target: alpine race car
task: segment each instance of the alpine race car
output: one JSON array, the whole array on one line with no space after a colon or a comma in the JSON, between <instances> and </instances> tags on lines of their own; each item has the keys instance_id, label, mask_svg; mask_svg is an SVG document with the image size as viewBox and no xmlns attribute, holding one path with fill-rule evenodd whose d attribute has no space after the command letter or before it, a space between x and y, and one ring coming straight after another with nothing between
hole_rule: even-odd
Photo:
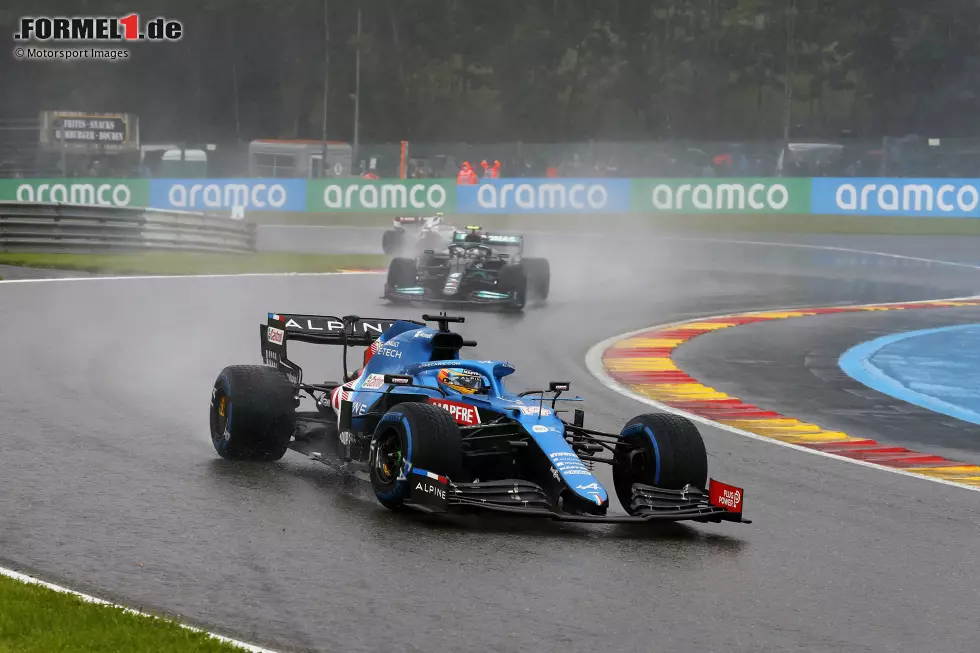
<instances>
[{"instance_id":1,"label":"alpine race car","mask_svg":"<svg viewBox=\"0 0 980 653\"><path fill-rule=\"evenodd\" d=\"M443 304L456 303L495 305L521 311L528 301L542 301L547 299L550 289L550 265L547 259L523 257L524 240L522 235L487 234L479 226L468 226L466 232L455 232L452 241L443 253L429 249L416 258L395 258L390 261L383 298L395 302L424 301Z\"/></svg>"},{"instance_id":2,"label":"alpine race car","mask_svg":"<svg viewBox=\"0 0 980 653\"><path fill-rule=\"evenodd\" d=\"M433 216L422 217L406 216L394 217L393 228L385 231L382 236L382 248L385 255L397 255L407 251L413 254L429 249L442 249L451 241L456 230L452 224L444 221L441 212ZM416 229L414 237L409 236L407 225Z\"/></svg>"},{"instance_id":3,"label":"alpine race car","mask_svg":"<svg viewBox=\"0 0 980 653\"><path fill-rule=\"evenodd\" d=\"M210 408L210 433L215 450L226 460L276 461L291 449L334 468L367 476L379 503L392 510L412 509L428 513L490 511L581 522L718 521L750 522L742 517L743 490L708 480L705 446L695 424L677 415L652 413L632 417L617 435L584 427L584 410L574 410L572 420L563 418L558 402L583 400L564 397L570 383L553 380L547 388L514 393L505 387L505 378L516 370L508 362L459 359L460 349L477 345L449 329L449 323L464 323L464 317L422 315L422 321L282 314L270 314L260 329L263 365L236 365L222 369L213 387ZM323 383L304 382L302 369L287 357L288 344L294 341L343 346L343 381ZM612 466L613 490L626 514L609 513L610 494L592 472L596 463ZM347 349L354 346L365 346L363 367L351 373L347 371ZM298 411L303 394L314 398L316 410Z\"/></svg>"}]
</instances>

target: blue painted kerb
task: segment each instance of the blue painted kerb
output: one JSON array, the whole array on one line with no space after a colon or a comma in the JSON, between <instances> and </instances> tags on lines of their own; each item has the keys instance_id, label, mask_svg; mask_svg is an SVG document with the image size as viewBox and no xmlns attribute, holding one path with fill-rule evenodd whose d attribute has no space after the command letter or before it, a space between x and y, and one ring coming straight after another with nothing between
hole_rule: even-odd
<instances>
[{"instance_id":1,"label":"blue painted kerb","mask_svg":"<svg viewBox=\"0 0 980 653\"><path fill-rule=\"evenodd\" d=\"M980 414L965 407L953 404L933 396L913 390L872 363L871 359L878 351L887 346L903 340L943 332L980 328L980 324L967 324L906 332L888 335L856 345L842 354L838 362L840 367L848 376L877 391L918 406L965 421L980 425ZM950 350L949 355L954 355L958 352Z\"/></svg>"}]
</instances>

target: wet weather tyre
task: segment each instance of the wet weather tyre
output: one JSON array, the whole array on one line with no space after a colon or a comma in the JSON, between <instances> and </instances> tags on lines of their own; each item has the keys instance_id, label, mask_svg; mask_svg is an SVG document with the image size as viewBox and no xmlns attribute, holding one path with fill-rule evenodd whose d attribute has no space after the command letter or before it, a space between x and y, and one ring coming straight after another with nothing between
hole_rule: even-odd
<instances>
[{"instance_id":1,"label":"wet weather tyre","mask_svg":"<svg viewBox=\"0 0 980 653\"><path fill-rule=\"evenodd\" d=\"M279 460L285 453L295 427L296 394L293 384L284 373L270 366L258 365L227 366L218 376L213 388L210 410L210 427L212 443L219 455L229 460L270 461Z\"/></svg>"},{"instance_id":2,"label":"wet weather tyre","mask_svg":"<svg viewBox=\"0 0 980 653\"><path fill-rule=\"evenodd\" d=\"M369 466L371 484L380 503L391 510L401 510L409 496L409 483L405 478L408 467L422 469L459 481L463 476L461 439L458 425L447 411L434 405L417 402L404 402L390 409L381 419L372 437Z\"/></svg>"},{"instance_id":3,"label":"wet weather tyre","mask_svg":"<svg viewBox=\"0 0 980 653\"><path fill-rule=\"evenodd\" d=\"M387 290L389 295L394 295L396 287L406 288L416 286L417 282L417 272L415 260L407 258L395 258L390 261L386 282Z\"/></svg>"},{"instance_id":4,"label":"wet weather tyre","mask_svg":"<svg viewBox=\"0 0 980 653\"><path fill-rule=\"evenodd\" d=\"M529 293L532 299L542 301L547 299L550 291L550 264L548 260L544 258L526 258L522 261L528 281Z\"/></svg>"},{"instance_id":5,"label":"wet weather tyre","mask_svg":"<svg viewBox=\"0 0 980 653\"><path fill-rule=\"evenodd\" d=\"M614 454L613 478L615 490L621 504L627 512L631 512L632 484L639 483L670 489L680 489L687 485L703 489L707 480L707 456L702 437L693 422L681 416L670 414L645 414L632 418L622 430Z\"/></svg>"},{"instance_id":6,"label":"wet weather tyre","mask_svg":"<svg viewBox=\"0 0 980 653\"><path fill-rule=\"evenodd\" d=\"M386 230L382 236L382 248L385 255L396 255L404 246L405 235L403 231L393 230Z\"/></svg>"},{"instance_id":7,"label":"wet weather tyre","mask_svg":"<svg viewBox=\"0 0 980 653\"><path fill-rule=\"evenodd\" d=\"M527 300L528 286L528 280L524 266L520 264L503 266L501 269L498 281L498 286L502 292L506 292L512 295L512 299L508 306L510 309L519 311L524 309Z\"/></svg>"}]
</instances>

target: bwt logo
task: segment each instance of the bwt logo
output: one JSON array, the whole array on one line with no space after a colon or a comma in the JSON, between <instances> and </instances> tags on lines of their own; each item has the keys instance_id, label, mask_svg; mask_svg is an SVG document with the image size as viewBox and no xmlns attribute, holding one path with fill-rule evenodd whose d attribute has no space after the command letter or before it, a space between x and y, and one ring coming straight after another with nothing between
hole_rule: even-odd
<instances>
[{"instance_id":1,"label":"bwt logo","mask_svg":"<svg viewBox=\"0 0 980 653\"><path fill-rule=\"evenodd\" d=\"M77 183L67 184L55 183L57 184L38 184L36 187L30 184L22 184L17 188L16 197L18 202L53 202L83 205L118 206L128 206L131 200L131 192L128 186L121 184L114 185L108 184L102 184L98 185Z\"/></svg>"},{"instance_id":2,"label":"bwt logo","mask_svg":"<svg viewBox=\"0 0 980 653\"><path fill-rule=\"evenodd\" d=\"M508 183L499 186L488 184L481 185L477 193L477 201L480 207L490 209L503 209L509 207L511 199L515 207L526 210L542 208L553 209L590 209L597 210L605 208L609 202L608 192L602 184L587 184L577 183L568 185L562 184L516 184Z\"/></svg>"},{"instance_id":3,"label":"bwt logo","mask_svg":"<svg viewBox=\"0 0 980 653\"><path fill-rule=\"evenodd\" d=\"M288 193L281 184L255 184L250 187L246 184L194 184L188 187L182 184L175 184L168 190L168 201L170 206L178 208L196 208L201 206L211 208L247 207L262 208L281 208L288 202Z\"/></svg>"}]
</instances>

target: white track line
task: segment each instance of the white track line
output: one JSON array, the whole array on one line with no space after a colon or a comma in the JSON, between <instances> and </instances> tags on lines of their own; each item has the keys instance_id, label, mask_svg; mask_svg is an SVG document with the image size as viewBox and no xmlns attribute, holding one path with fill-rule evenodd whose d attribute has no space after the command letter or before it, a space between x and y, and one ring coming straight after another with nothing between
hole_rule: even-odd
<instances>
[{"instance_id":1,"label":"white track line","mask_svg":"<svg viewBox=\"0 0 980 653\"><path fill-rule=\"evenodd\" d=\"M24 583L38 585L60 593L72 595L86 602L119 609L127 613L150 619L158 619L159 617L148 613L142 612L89 595L57 585L8 569L0 567L0 576L10 578ZM205 635L209 637L254 653L277 653L271 650L263 648L185 624L174 622L182 628Z\"/></svg>"},{"instance_id":2,"label":"white track line","mask_svg":"<svg viewBox=\"0 0 980 653\"><path fill-rule=\"evenodd\" d=\"M664 411L683 416L695 422L758 441L769 443L807 453L904 476L920 479L976 492L980 492L980 488L877 464L850 458L766 437L718 422L702 416L678 409L635 392L614 380L607 372L602 362L602 356L605 351L617 342L645 332L676 327L701 320L767 313L782 310L777 308L773 309L697 317L675 322L651 326L614 336L600 342L589 349L585 358L586 366L590 373L606 387L622 395ZM980 299L980 295L966 297L908 302L896 302L854 305L854 307L875 306L886 306L900 304L932 303L938 301L963 301Z\"/></svg>"}]
</instances>

